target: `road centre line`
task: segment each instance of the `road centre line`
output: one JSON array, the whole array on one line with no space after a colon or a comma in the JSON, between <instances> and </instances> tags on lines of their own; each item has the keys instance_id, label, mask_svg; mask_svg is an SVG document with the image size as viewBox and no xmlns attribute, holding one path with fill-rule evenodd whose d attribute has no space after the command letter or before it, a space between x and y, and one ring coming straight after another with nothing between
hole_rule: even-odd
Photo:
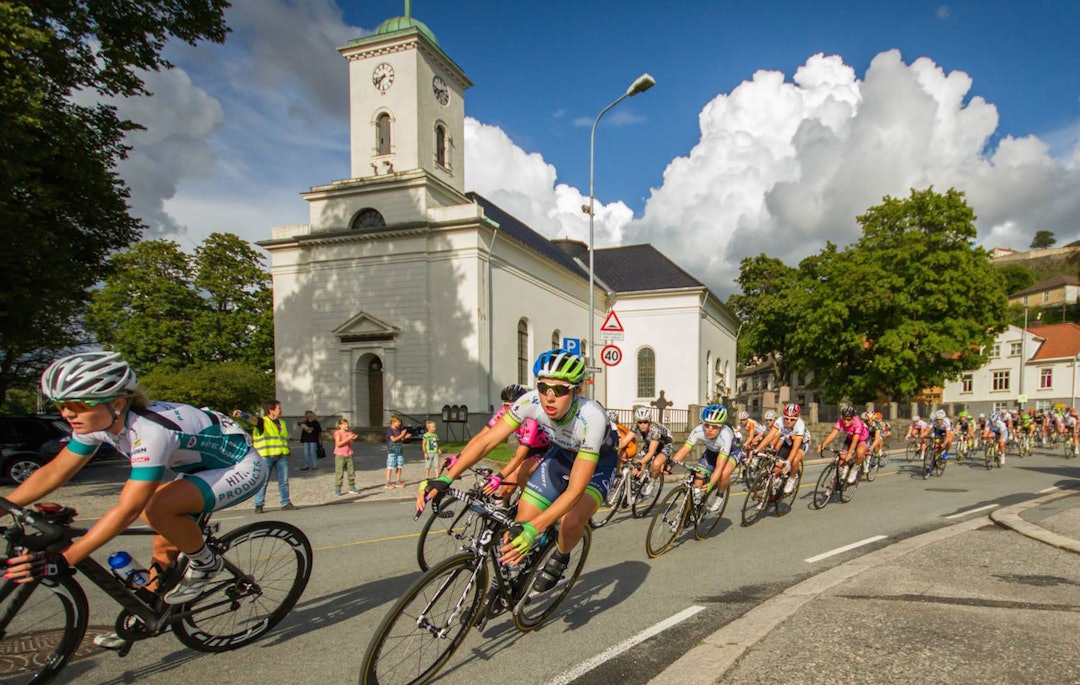
<instances>
[{"instance_id":1,"label":"road centre line","mask_svg":"<svg viewBox=\"0 0 1080 685\"><path fill-rule=\"evenodd\" d=\"M974 513L998 507L1000 505L995 503L973 509L962 511L952 515L946 516L943 518L950 519L960 518Z\"/></svg>"},{"instance_id":2,"label":"road centre line","mask_svg":"<svg viewBox=\"0 0 1080 685\"><path fill-rule=\"evenodd\" d=\"M889 537L885 535L878 535L823 553L803 560L808 563L813 563L857 548Z\"/></svg>"},{"instance_id":3,"label":"road centre line","mask_svg":"<svg viewBox=\"0 0 1080 685\"><path fill-rule=\"evenodd\" d=\"M607 661L627 651L638 644L676 625L702 611L706 607L694 605L684 610L609 648L562 674L551 681L552 685L567 685L574 682L586 673Z\"/></svg>"}]
</instances>

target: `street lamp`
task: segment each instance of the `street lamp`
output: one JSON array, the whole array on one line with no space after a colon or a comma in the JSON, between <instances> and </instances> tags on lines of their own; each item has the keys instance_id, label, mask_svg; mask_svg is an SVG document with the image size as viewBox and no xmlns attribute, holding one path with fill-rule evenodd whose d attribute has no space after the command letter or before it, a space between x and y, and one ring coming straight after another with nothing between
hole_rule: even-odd
<instances>
[{"instance_id":1,"label":"street lamp","mask_svg":"<svg viewBox=\"0 0 1080 685\"><path fill-rule=\"evenodd\" d=\"M646 73L638 77L630 86L625 93L602 110L597 116L592 127L590 138L589 199L588 211L589 217L589 300L587 343L586 356L591 364L593 358L592 351L594 338L593 334L594 312L594 164L595 156L594 152L596 128L602 116L625 99L640 94L655 85L655 79Z\"/></svg>"}]
</instances>

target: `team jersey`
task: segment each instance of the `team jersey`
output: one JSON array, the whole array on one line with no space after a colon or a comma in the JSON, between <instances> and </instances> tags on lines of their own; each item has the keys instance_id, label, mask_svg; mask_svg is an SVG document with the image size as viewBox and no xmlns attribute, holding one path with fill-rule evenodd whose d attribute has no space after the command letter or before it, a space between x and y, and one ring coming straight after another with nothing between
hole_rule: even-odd
<instances>
[{"instance_id":1,"label":"team jersey","mask_svg":"<svg viewBox=\"0 0 1080 685\"><path fill-rule=\"evenodd\" d=\"M599 460L601 449L606 446L612 450L617 449L617 433L612 429L605 408L593 399L577 397L566 416L560 421L549 418L543 409L538 391L533 390L521 396L504 414L502 420L515 429L524 424L529 418L537 423L551 443L581 458L595 462Z\"/></svg>"},{"instance_id":2,"label":"team jersey","mask_svg":"<svg viewBox=\"0 0 1080 685\"><path fill-rule=\"evenodd\" d=\"M838 419L834 425L833 430L846 433L849 440L853 437L858 437L860 441L864 442L868 440L869 436L869 431L866 425L860 418L856 416L852 420L850 424L845 424L842 419Z\"/></svg>"},{"instance_id":3,"label":"team jersey","mask_svg":"<svg viewBox=\"0 0 1080 685\"><path fill-rule=\"evenodd\" d=\"M912 422L910 432L916 433L920 433L928 428L928 424L924 421L920 419Z\"/></svg>"},{"instance_id":4,"label":"team jersey","mask_svg":"<svg viewBox=\"0 0 1080 685\"><path fill-rule=\"evenodd\" d=\"M531 418L526 420L513 432L519 443L531 449L539 449L550 446L551 442L544 430L542 430L537 422ZM492 416L487 425L489 428L494 426L506 413L509 405L505 405Z\"/></svg>"},{"instance_id":5,"label":"team jersey","mask_svg":"<svg viewBox=\"0 0 1080 685\"><path fill-rule=\"evenodd\" d=\"M644 443L646 451L653 441L659 441L658 452L663 451L664 447L673 443L673 437L669 428L661 424L654 421L649 424L648 430L643 433L639 426L635 425L634 431L641 437Z\"/></svg>"},{"instance_id":6,"label":"team jersey","mask_svg":"<svg viewBox=\"0 0 1080 685\"><path fill-rule=\"evenodd\" d=\"M251 439L240 426L230 418L213 411L176 403L152 402L147 410L129 410L126 416L123 430L117 435L104 431L82 434L73 434L67 449L81 456L91 456L103 444L107 443L129 457L131 468L130 480L145 481L163 480L167 471L185 474L228 467L244 459L251 448Z\"/></svg>"},{"instance_id":7,"label":"team jersey","mask_svg":"<svg viewBox=\"0 0 1080 685\"><path fill-rule=\"evenodd\" d=\"M748 435L757 435L760 430L763 427L752 419L746 419L745 425L740 422L739 427L740 429L744 429Z\"/></svg>"},{"instance_id":8,"label":"team jersey","mask_svg":"<svg viewBox=\"0 0 1080 685\"><path fill-rule=\"evenodd\" d=\"M792 443L795 437L802 436L802 448L806 448L810 442L810 433L803 419L799 418L793 425L789 426L783 421L783 417L778 417L775 421L772 427L778 430L781 439L785 442Z\"/></svg>"},{"instance_id":9,"label":"team jersey","mask_svg":"<svg viewBox=\"0 0 1080 685\"><path fill-rule=\"evenodd\" d=\"M706 450L725 456L736 455L741 451L740 439L730 426L723 425L716 438L711 440L705 435L704 424L698 424L688 435L685 445L691 447L699 443L703 444Z\"/></svg>"},{"instance_id":10,"label":"team jersey","mask_svg":"<svg viewBox=\"0 0 1080 685\"><path fill-rule=\"evenodd\" d=\"M948 432L952 432L952 426L950 421L947 417L939 423L935 420L929 427L932 435L936 438L944 438Z\"/></svg>"}]
</instances>

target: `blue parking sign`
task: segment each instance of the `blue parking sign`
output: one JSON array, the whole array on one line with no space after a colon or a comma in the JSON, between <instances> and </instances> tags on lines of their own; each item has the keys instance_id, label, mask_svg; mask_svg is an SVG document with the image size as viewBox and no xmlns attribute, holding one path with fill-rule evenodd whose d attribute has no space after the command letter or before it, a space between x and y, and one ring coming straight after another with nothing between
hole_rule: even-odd
<instances>
[{"instance_id":1,"label":"blue parking sign","mask_svg":"<svg viewBox=\"0 0 1080 685\"><path fill-rule=\"evenodd\" d=\"M563 337L563 349L574 354L581 355L581 339L575 338Z\"/></svg>"}]
</instances>

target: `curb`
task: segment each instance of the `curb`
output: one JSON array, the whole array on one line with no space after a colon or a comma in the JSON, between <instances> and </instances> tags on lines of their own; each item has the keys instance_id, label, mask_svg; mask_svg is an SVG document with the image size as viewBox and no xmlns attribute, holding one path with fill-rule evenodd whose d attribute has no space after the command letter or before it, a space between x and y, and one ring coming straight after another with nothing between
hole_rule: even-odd
<instances>
[{"instance_id":1,"label":"curb","mask_svg":"<svg viewBox=\"0 0 1080 685\"><path fill-rule=\"evenodd\" d=\"M995 523L1000 526L1014 531L1030 538L1072 553L1080 554L1080 541L1053 532L1022 519L1020 514L1028 509L1064 498L1080 494L1080 486L1073 486L1058 492L1049 494L1042 497L1012 505L990 513L989 518Z\"/></svg>"}]
</instances>

